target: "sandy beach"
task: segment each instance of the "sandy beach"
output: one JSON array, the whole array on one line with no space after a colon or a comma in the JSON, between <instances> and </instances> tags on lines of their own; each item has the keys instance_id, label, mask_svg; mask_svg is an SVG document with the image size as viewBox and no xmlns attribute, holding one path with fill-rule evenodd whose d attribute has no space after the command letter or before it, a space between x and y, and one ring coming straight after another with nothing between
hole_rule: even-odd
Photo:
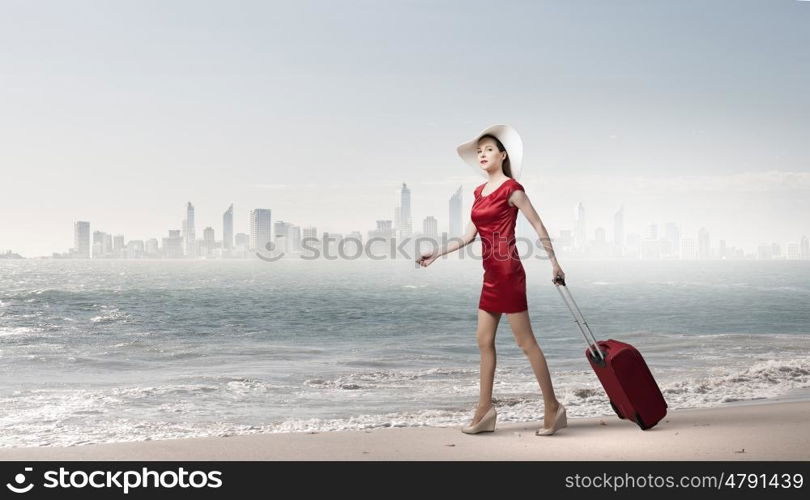
<instances>
[{"instance_id":1,"label":"sandy beach","mask_svg":"<svg viewBox=\"0 0 810 500\"><path fill-rule=\"evenodd\" d=\"M495 432L469 435L460 432L460 427L387 428L359 431L311 433L283 433L119 443L66 447L10 448L0 449L0 459L5 460L266 460L636 460L810 460L810 400L738 405L715 408L673 410L653 429L642 431L633 423L613 416L586 418L569 418L569 426L551 437L535 436L534 431L542 423L498 423Z\"/></svg>"}]
</instances>

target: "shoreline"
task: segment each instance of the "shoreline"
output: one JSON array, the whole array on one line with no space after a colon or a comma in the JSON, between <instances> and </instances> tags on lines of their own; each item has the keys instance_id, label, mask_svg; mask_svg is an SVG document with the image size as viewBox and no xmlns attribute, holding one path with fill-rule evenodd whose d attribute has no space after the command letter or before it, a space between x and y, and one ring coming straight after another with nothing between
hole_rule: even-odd
<instances>
[{"instance_id":1,"label":"shoreline","mask_svg":"<svg viewBox=\"0 0 810 500\"><path fill-rule=\"evenodd\" d=\"M61 447L0 448L0 460L201 461L417 460L545 460L566 461L589 460L810 460L810 401L799 396L732 403L721 407L670 410L665 418L651 429L642 432L634 422L619 419L615 416L568 418L568 426L553 436L535 436L534 432L542 423L542 419L532 423L498 423L495 432L467 435L460 431L461 425L446 427L413 427L342 431L275 433L125 442Z\"/></svg>"}]
</instances>

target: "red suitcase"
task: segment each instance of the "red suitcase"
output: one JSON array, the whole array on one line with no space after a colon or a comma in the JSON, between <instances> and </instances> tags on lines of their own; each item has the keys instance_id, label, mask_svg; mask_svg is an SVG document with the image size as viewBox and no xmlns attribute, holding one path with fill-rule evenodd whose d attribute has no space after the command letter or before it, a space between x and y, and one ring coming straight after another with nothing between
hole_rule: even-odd
<instances>
[{"instance_id":1,"label":"red suitcase","mask_svg":"<svg viewBox=\"0 0 810 500\"><path fill-rule=\"evenodd\" d=\"M666 415L667 404L653 376L639 351L632 345L615 340L597 341L567 288L563 280L556 287L573 316L588 345L585 355L600 381L607 394L613 409L621 419L628 419L633 421L643 430L653 427Z\"/></svg>"}]
</instances>

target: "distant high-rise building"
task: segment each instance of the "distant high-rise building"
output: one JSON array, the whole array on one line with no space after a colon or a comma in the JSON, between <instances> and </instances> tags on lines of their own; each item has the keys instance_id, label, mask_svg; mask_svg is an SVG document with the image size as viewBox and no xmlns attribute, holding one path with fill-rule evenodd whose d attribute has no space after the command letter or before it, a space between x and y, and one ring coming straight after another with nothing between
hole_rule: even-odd
<instances>
[{"instance_id":1,"label":"distant high-rise building","mask_svg":"<svg viewBox=\"0 0 810 500\"><path fill-rule=\"evenodd\" d=\"M423 234L438 241L438 226L436 218L432 216L429 216L424 219L423 224Z\"/></svg>"},{"instance_id":2,"label":"distant high-rise building","mask_svg":"<svg viewBox=\"0 0 810 500\"><path fill-rule=\"evenodd\" d=\"M800 242L800 255L802 259L810 258L810 241L806 235L803 235Z\"/></svg>"},{"instance_id":3,"label":"distant high-rise building","mask_svg":"<svg viewBox=\"0 0 810 500\"><path fill-rule=\"evenodd\" d=\"M113 251L113 244L112 235L108 233L103 233L103 240L104 238L102 252L105 256L110 256Z\"/></svg>"},{"instance_id":4,"label":"distant high-rise building","mask_svg":"<svg viewBox=\"0 0 810 500\"><path fill-rule=\"evenodd\" d=\"M707 259L711 257L710 252L710 246L709 233L705 228L701 227L698 232L698 257L701 259Z\"/></svg>"},{"instance_id":5,"label":"distant high-rise building","mask_svg":"<svg viewBox=\"0 0 810 500\"><path fill-rule=\"evenodd\" d=\"M274 222L274 232L275 236L288 236L289 227L293 225L289 223L282 220Z\"/></svg>"},{"instance_id":6,"label":"distant high-rise building","mask_svg":"<svg viewBox=\"0 0 810 500\"><path fill-rule=\"evenodd\" d=\"M379 254L383 254L386 250L388 241L395 236L395 229L392 225L392 220L376 220L376 229L368 231L367 249L370 257L375 258Z\"/></svg>"},{"instance_id":7,"label":"distant high-rise building","mask_svg":"<svg viewBox=\"0 0 810 500\"><path fill-rule=\"evenodd\" d=\"M654 240L652 241L658 240L658 225L655 223L651 223L653 224L648 225L647 229L646 238L648 240Z\"/></svg>"},{"instance_id":8,"label":"distant high-rise building","mask_svg":"<svg viewBox=\"0 0 810 500\"><path fill-rule=\"evenodd\" d=\"M296 252L300 252L302 250L301 243L302 234L301 233L301 227L297 225L291 224L288 229L288 233L291 245L292 251Z\"/></svg>"},{"instance_id":9,"label":"distant high-rise building","mask_svg":"<svg viewBox=\"0 0 810 500\"><path fill-rule=\"evenodd\" d=\"M93 231L92 250L92 254L93 258L100 258L104 256L105 233L101 231Z\"/></svg>"},{"instance_id":10,"label":"distant high-rise building","mask_svg":"<svg viewBox=\"0 0 810 500\"><path fill-rule=\"evenodd\" d=\"M606 229L600 226L595 229L594 234L594 240L591 255L596 258L605 258L609 256L609 249L606 236Z\"/></svg>"},{"instance_id":11,"label":"distant high-rise building","mask_svg":"<svg viewBox=\"0 0 810 500\"><path fill-rule=\"evenodd\" d=\"M146 255L150 257L154 257L158 255L159 249L158 240L155 238L151 238L145 242L145 248L144 250Z\"/></svg>"},{"instance_id":12,"label":"distant high-rise building","mask_svg":"<svg viewBox=\"0 0 810 500\"><path fill-rule=\"evenodd\" d=\"M760 259L771 259L771 245L765 243L761 243L758 245L757 258Z\"/></svg>"},{"instance_id":13,"label":"distant high-rise building","mask_svg":"<svg viewBox=\"0 0 810 500\"><path fill-rule=\"evenodd\" d=\"M698 256L697 246L695 238L689 237L681 238L680 259L696 259Z\"/></svg>"},{"instance_id":14,"label":"distant high-rise building","mask_svg":"<svg viewBox=\"0 0 810 500\"><path fill-rule=\"evenodd\" d=\"M277 251L287 254L291 252L291 248L290 229L293 224L283 221L277 221L274 225L274 240Z\"/></svg>"},{"instance_id":15,"label":"distant high-rise building","mask_svg":"<svg viewBox=\"0 0 810 500\"><path fill-rule=\"evenodd\" d=\"M401 237L409 237L412 233L411 204L411 195L410 190L403 182L401 190L401 214L400 218L401 232Z\"/></svg>"},{"instance_id":16,"label":"distant high-rise building","mask_svg":"<svg viewBox=\"0 0 810 500\"><path fill-rule=\"evenodd\" d=\"M186 209L186 218L184 222L183 233L185 248L185 252L187 256L194 256L195 254L196 239L195 222L195 211L192 203L188 201Z\"/></svg>"},{"instance_id":17,"label":"distant high-rise building","mask_svg":"<svg viewBox=\"0 0 810 500\"><path fill-rule=\"evenodd\" d=\"M774 257L778 258L782 257L781 249L781 245L780 244L776 242L772 242L771 245L771 253L772 257Z\"/></svg>"},{"instance_id":18,"label":"distant high-rise building","mask_svg":"<svg viewBox=\"0 0 810 500\"><path fill-rule=\"evenodd\" d=\"M800 259L800 248L799 243L795 242L789 242L787 245L787 259Z\"/></svg>"},{"instance_id":19,"label":"distant high-rise building","mask_svg":"<svg viewBox=\"0 0 810 500\"><path fill-rule=\"evenodd\" d=\"M318 239L317 231L316 227L310 226L303 228L302 239L303 237L302 245L305 241L307 245L311 247L311 243Z\"/></svg>"},{"instance_id":20,"label":"distant high-rise building","mask_svg":"<svg viewBox=\"0 0 810 500\"><path fill-rule=\"evenodd\" d=\"M169 236L162 239L162 252L164 257L171 258L179 258L183 256L184 237L181 234L181 230L169 230Z\"/></svg>"},{"instance_id":21,"label":"distant high-rise building","mask_svg":"<svg viewBox=\"0 0 810 500\"><path fill-rule=\"evenodd\" d=\"M125 249L123 257L132 259L133 258L142 258L144 253L144 244L143 240L131 240L127 242Z\"/></svg>"},{"instance_id":22,"label":"distant high-rise building","mask_svg":"<svg viewBox=\"0 0 810 500\"><path fill-rule=\"evenodd\" d=\"M449 201L449 238L462 237L465 231L463 214L462 210L463 198L462 185L456 191L451 197Z\"/></svg>"},{"instance_id":23,"label":"distant high-rise building","mask_svg":"<svg viewBox=\"0 0 810 500\"><path fill-rule=\"evenodd\" d=\"M125 242L124 235L115 235L113 238L113 251L116 255L116 257L121 257L121 253L125 247Z\"/></svg>"},{"instance_id":24,"label":"distant high-rise building","mask_svg":"<svg viewBox=\"0 0 810 500\"><path fill-rule=\"evenodd\" d=\"M580 202L579 202L576 209L575 222L575 247L576 247L582 250L586 249L587 239L585 213L584 205Z\"/></svg>"},{"instance_id":25,"label":"distant high-rise building","mask_svg":"<svg viewBox=\"0 0 810 500\"><path fill-rule=\"evenodd\" d=\"M328 259L332 260L338 256L339 249L344 236L340 233L323 231L323 243L324 257Z\"/></svg>"},{"instance_id":26,"label":"distant high-rise building","mask_svg":"<svg viewBox=\"0 0 810 500\"><path fill-rule=\"evenodd\" d=\"M620 249L625 245L624 236L624 208L622 203L619 208L614 215L614 228L613 241L616 246Z\"/></svg>"},{"instance_id":27,"label":"distant high-rise building","mask_svg":"<svg viewBox=\"0 0 810 500\"><path fill-rule=\"evenodd\" d=\"M236 233L234 238L235 250L245 251L249 248L250 242L250 238L248 234L242 233Z\"/></svg>"},{"instance_id":28,"label":"distant high-rise building","mask_svg":"<svg viewBox=\"0 0 810 500\"><path fill-rule=\"evenodd\" d=\"M206 244L211 246L215 245L215 229L209 226L204 229L203 234L203 240Z\"/></svg>"},{"instance_id":29,"label":"distant high-rise building","mask_svg":"<svg viewBox=\"0 0 810 500\"><path fill-rule=\"evenodd\" d=\"M272 224L271 209L254 209L250 211L250 246L249 250L254 251L260 250L267 251L267 243L272 242Z\"/></svg>"},{"instance_id":30,"label":"distant high-rise building","mask_svg":"<svg viewBox=\"0 0 810 500\"><path fill-rule=\"evenodd\" d=\"M380 238L389 239L394 237L394 230L391 220L377 220L376 222L377 226L376 230L368 231L368 238Z\"/></svg>"},{"instance_id":31,"label":"distant high-rise building","mask_svg":"<svg viewBox=\"0 0 810 500\"><path fill-rule=\"evenodd\" d=\"M680 240L681 238L679 229L676 223L672 222L668 222L665 224L664 235L664 253L670 256L677 257L680 253L680 247L681 249Z\"/></svg>"},{"instance_id":32,"label":"distant high-rise building","mask_svg":"<svg viewBox=\"0 0 810 500\"><path fill-rule=\"evenodd\" d=\"M229 250L233 248L233 204L231 204L228 209L224 212L223 217L223 250Z\"/></svg>"},{"instance_id":33,"label":"distant high-rise building","mask_svg":"<svg viewBox=\"0 0 810 500\"><path fill-rule=\"evenodd\" d=\"M625 237L625 248L624 257L639 258L642 256L642 242L641 235L637 233L633 232L628 232Z\"/></svg>"},{"instance_id":34,"label":"distant high-rise building","mask_svg":"<svg viewBox=\"0 0 810 500\"><path fill-rule=\"evenodd\" d=\"M77 258L90 258L90 221L74 221L74 256Z\"/></svg>"}]
</instances>

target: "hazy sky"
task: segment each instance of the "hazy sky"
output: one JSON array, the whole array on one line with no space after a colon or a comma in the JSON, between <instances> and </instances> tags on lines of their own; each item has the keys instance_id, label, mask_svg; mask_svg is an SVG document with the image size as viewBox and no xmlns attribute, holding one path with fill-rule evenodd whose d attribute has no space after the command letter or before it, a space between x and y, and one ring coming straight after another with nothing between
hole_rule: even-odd
<instances>
[{"instance_id":1,"label":"hazy sky","mask_svg":"<svg viewBox=\"0 0 810 500\"><path fill-rule=\"evenodd\" d=\"M209 224L221 239L221 214L234 202L236 231L247 232L250 208L272 208L273 219L335 232L372 230L377 219L392 219L396 192L404 181L412 188L414 224L433 214L446 231L448 198L463 185L467 215L475 186L483 182L456 154L455 147L493 123L509 123L520 132L526 146L522 182L550 233L573 228L576 203L582 201L587 211L589 237L600 224L612 236L612 213L624 202L627 231L642 231L650 223L678 222L687 237L705 225L715 246L718 239L752 250L759 241L797 241L810 227L810 2L793 0L751 1L348 1L0 1L0 252L9 249L30 257L66 251L73 243L73 220L90 220L91 229L125 235L126 240L166 236L169 229L180 229L187 200L196 205L197 235Z\"/></svg>"}]
</instances>

